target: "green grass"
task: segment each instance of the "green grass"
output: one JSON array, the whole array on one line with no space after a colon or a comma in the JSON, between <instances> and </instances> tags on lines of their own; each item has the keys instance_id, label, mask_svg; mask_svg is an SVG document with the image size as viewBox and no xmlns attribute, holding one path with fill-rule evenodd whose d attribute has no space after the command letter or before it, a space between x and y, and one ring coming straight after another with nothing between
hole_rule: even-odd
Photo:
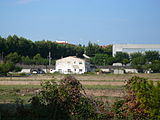
<instances>
[{"instance_id":1,"label":"green grass","mask_svg":"<svg viewBox=\"0 0 160 120\"><path fill-rule=\"evenodd\" d=\"M28 102L31 98L33 95L31 94L27 94L24 96L19 95L15 94L5 94L7 95L0 96L0 103L15 103L16 99L20 98L23 99L24 103L28 103Z\"/></svg>"},{"instance_id":2,"label":"green grass","mask_svg":"<svg viewBox=\"0 0 160 120\"><path fill-rule=\"evenodd\" d=\"M10 101L14 100L17 96L16 94L4 94L6 95L1 95L0 97L0 101L5 101L3 102L7 101Z\"/></svg>"},{"instance_id":3,"label":"green grass","mask_svg":"<svg viewBox=\"0 0 160 120\"><path fill-rule=\"evenodd\" d=\"M86 89L103 89L101 90L108 89L115 89L113 90L119 89L123 89L125 87L123 86L119 86L105 85L84 85L82 86Z\"/></svg>"},{"instance_id":4,"label":"green grass","mask_svg":"<svg viewBox=\"0 0 160 120\"><path fill-rule=\"evenodd\" d=\"M41 88L41 86L39 85L0 85L0 102L13 101L15 101L16 98L21 98L25 100L26 101L33 96L33 94L27 93L23 96L19 94L20 90L27 89L37 88ZM83 87L86 89L104 89L102 90L108 89L112 89L116 90L119 89L117 90L123 89L123 86L119 86L103 85L84 85Z\"/></svg>"},{"instance_id":5,"label":"green grass","mask_svg":"<svg viewBox=\"0 0 160 120\"><path fill-rule=\"evenodd\" d=\"M33 79L29 79L26 78L22 79L0 79L0 81L49 81L47 80L43 80ZM50 80L52 80L51 78ZM58 81L57 79L56 81Z\"/></svg>"},{"instance_id":6,"label":"green grass","mask_svg":"<svg viewBox=\"0 0 160 120\"><path fill-rule=\"evenodd\" d=\"M34 94L29 93L25 93L25 95L20 94L20 90L25 89L39 88L42 86L34 85L0 85L0 102L3 103L14 103L18 97L19 98L20 98L24 100L24 103L28 103L27 102Z\"/></svg>"}]
</instances>

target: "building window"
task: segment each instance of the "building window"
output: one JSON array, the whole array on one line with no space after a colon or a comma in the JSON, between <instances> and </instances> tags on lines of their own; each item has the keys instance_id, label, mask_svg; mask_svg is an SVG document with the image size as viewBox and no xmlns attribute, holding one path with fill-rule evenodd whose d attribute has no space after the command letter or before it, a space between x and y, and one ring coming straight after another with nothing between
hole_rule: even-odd
<instances>
[{"instance_id":1,"label":"building window","mask_svg":"<svg viewBox=\"0 0 160 120\"><path fill-rule=\"evenodd\" d=\"M76 61L74 61L74 64L76 64Z\"/></svg>"},{"instance_id":2,"label":"building window","mask_svg":"<svg viewBox=\"0 0 160 120\"><path fill-rule=\"evenodd\" d=\"M79 64L82 64L82 62L79 62Z\"/></svg>"},{"instance_id":3,"label":"building window","mask_svg":"<svg viewBox=\"0 0 160 120\"><path fill-rule=\"evenodd\" d=\"M76 71L76 69L73 70Z\"/></svg>"},{"instance_id":4,"label":"building window","mask_svg":"<svg viewBox=\"0 0 160 120\"><path fill-rule=\"evenodd\" d=\"M58 72L62 72L62 69L58 69Z\"/></svg>"},{"instance_id":5,"label":"building window","mask_svg":"<svg viewBox=\"0 0 160 120\"><path fill-rule=\"evenodd\" d=\"M68 72L71 72L71 69L67 69Z\"/></svg>"},{"instance_id":6,"label":"building window","mask_svg":"<svg viewBox=\"0 0 160 120\"><path fill-rule=\"evenodd\" d=\"M82 69L79 69L79 72L82 72Z\"/></svg>"},{"instance_id":7,"label":"building window","mask_svg":"<svg viewBox=\"0 0 160 120\"><path fill-rule=\"evenodd\" d=\"M67 61L68 64L70 64L70 61Z\"/></svg>"}]
</instances>

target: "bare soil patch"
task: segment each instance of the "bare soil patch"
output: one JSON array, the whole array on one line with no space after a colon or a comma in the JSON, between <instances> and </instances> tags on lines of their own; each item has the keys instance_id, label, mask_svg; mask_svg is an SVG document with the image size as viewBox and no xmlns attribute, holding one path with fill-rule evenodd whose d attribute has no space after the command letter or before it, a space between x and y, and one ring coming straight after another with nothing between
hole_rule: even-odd
<instances>
[{"instance_id":1,"label":"bare soil patch","mask_svg":"<svg viewBox=\"0 0 160 120\"><path fill-rule=\"evenodd\" d=\"M125 85L125 83L123 82L105 82L91 81L92 82L88 81L90 82L86 81L81 81L80 83L83 85L106 85L119 86Z\"/></svg>"},{"instance_id":2,"label":"bare soil patch","mask_svg":"<svg viewBox=\"0 0 160 120\"><path fill-rule=\"evenodd\" d=\"M0 85L39 85L43 82L41 81L15 81L11 80L13 81L0 81ZM84 81L79 82L83 85L105 85L120 86L125 85L125 83L123 82L96 82L98 81L94 82L95 81L92 82Z\"/></svg>"},{"instance_id":3,"label":"bare soil patch","mask_svg":"<svg viewBox=\"0 0 160 120\"><path fill-rule=\"evenodd\" d=\"M0 85L40 85L41 81L0 81Z\"/></svg>"},{"instance_id":4,"label":"bare soil patch","mask_svg":"<svg viewBox=\"0 0 160 120\"><path fill-rule=\"evenodd\" d=\"M91 96L104 96L108 97L106 96L111 97L109 96L116 97L124 97L125 93L124 90L107 90L109 89L103 90L91 90L85 89L85 91L86 95ZM36 93L40 92L41 89L39 88L28 88L30 89L27 88L25 89L21 89L19 92L19 94L25 94L23 95L28 94L38 94Z\"/></svg>"},{"instance_id":5,"label":"bare soil patch","mask_svg":"<svg viewBox=\"0 0 160 120\"><path fill-rule=\"evenodd\" d=\"M157 73L153 74L126 74L120 75L108 74L92 75L73 75L76 79L80 80L84 81L83 80L87 81L88 80L96 81L101 80L114 80L112 81L116 80L114 81L122 80L120 81L125 80L127 80L134 76L144 77L149 79L150 80L154 80L159 81L160 79L160 75L159 73L155 74ZM36 81L45 80L51 80L55 79L59 80L64 78L66 76L64 75L59 74L57 75L53 75L55 74L51 75L44 74L42 75L43 74L39 74L37 75L33 75L26 77L0 77L1 82L3 80L21 80L19 81L28 80L32 80Z\"/></svg>"},{"instance_id":6,"label":"bare soil patch","mask_svg":"<svg viewBox=\"0 0 160 120\"><path fill-rule=\"evenodd\" d=\"M109 90L105 89L107 90L85 90L86 94L90 96L107 96L120 97L124 97L125 93L124 90Z\"/></svg>"}]
</instances>

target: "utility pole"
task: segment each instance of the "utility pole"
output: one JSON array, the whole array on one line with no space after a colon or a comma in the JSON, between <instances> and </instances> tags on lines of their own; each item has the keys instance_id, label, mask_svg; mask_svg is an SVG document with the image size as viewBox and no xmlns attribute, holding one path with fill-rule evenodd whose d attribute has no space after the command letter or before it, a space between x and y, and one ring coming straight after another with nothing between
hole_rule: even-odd
<instances>
[{"instance_id":1,"label":"utility pole","mask_svg":"<svg viewBox=\"0 0 160 120\"><path fill-rule=\"evenodd\" d=\"M49 60L49 67L51 64L51 52L49 50L49 58L48 56Z\"/></svg>"},{"instance_id":2,"label":"utility pole","mask_svg":"<svg viewBox=\"0 0 160 120\"><path fill-rule=\"evenodd\" d=\"M0 56L3 61L3 52L1 52L1 56Z\"/></svg>"},{"instance_id":3,"label":"utility pole","mask_svg":"<svg viewBox=\"0 0 160 120\"><path fill-rule=\"evenodd\" d=\"M0 58L1 58L3 63L4 60L4 55L3 57L4 52L2 52Z\"/></svg>"}]
</instances>

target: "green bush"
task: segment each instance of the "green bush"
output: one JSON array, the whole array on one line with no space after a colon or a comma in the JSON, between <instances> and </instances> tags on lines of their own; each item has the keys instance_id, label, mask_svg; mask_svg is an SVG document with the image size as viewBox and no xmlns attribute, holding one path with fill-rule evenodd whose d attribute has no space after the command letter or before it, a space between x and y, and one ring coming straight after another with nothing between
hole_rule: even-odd
<instances>
[{"instance_id":1,"label":"green bush","mask_svg":"<svg viewBox=\"0 0 160 120\"><path fill-rule=\"evenodd\" d=\"M15 69L15 65L13 63L9 62L1 64L0 65L0 76L7 76L7 73L14 70Z\"/></svg>"},{"instance_id":2,"label":"green bush","mask_svg":"<svg viewBox=\"0 0 160 120\"><path fill-rule=\"evenodd\" d=\"M157 82L157 84L154 84L153 81L149 81L145 78L137 77L132 77L127 83L126 87L128 91L128 99L131 106L132 103L134 110L135 114L137 114L137 116L141 117L141 119L145 116L150 119L156 119L156 120L160 119L160 112L159 108L160 104L160 82Z\"/></svg>"}]
</instances>

